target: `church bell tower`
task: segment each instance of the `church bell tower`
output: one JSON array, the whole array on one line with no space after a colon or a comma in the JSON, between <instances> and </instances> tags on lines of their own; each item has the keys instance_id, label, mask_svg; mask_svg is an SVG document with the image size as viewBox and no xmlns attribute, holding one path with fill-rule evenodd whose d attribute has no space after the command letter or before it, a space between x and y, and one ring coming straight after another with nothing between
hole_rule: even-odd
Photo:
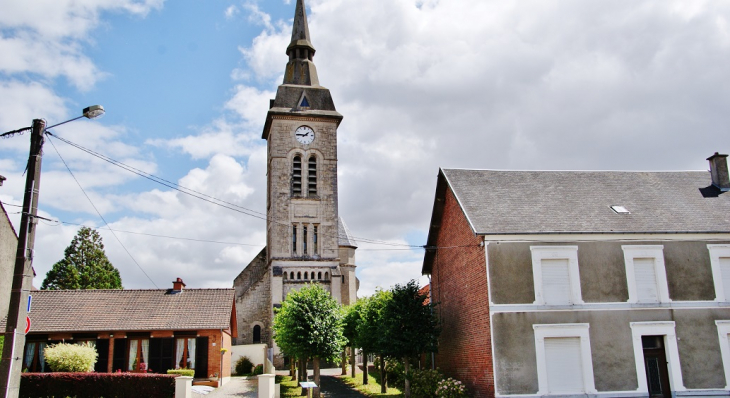
<instances>
[{"instance_id":1,"label":"church bell tower","mask_svg":"<svg viewBox=\"0 0 730 398\"><path fill-rule=\"evenodd\" d=\"M313 59L316 50L311 43L304 0L297 0L291 41L286 50L288 57L283 83L278 88L275 99L271 101L262 136L267 142L267 261L271 274L271 294L273 306L280 304L289 292L311 282L320 283L338 302L346 304L354 301L357 288L354 272L354 244L352 244L352 265L340 259L343 247L341 235L345 234L344 242L352 242L338 216L337 151L337 130L343 116L337 112L329 90L321 86ZM346 249L342 254L348 256Z\"/></svg>"}]
</instances>

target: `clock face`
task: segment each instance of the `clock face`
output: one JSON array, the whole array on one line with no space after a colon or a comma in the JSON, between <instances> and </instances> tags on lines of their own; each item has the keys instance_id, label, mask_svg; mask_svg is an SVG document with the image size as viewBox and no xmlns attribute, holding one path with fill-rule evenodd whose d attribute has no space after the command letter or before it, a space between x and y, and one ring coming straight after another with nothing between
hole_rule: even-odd
<instances>
[{"instance_id":1,"label":"clock face","mask_svg":"<svg viewBox=\"0 0 730 398\"><path fill-rule=\"evenodd\" d=\"M299 143L306 145L312 143L315 137L315 134L312 128L307 126L300 126L295 133L295 137Z\"/></svg>"}]
</instances>

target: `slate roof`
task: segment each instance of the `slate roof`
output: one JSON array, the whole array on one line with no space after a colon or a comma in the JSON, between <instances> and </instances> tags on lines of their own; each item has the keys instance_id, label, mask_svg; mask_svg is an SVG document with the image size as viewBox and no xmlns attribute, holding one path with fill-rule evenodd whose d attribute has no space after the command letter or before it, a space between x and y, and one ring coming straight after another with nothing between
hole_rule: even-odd
<instances>
[{"instance_id":1,"label":"slate roof","mask_svg":"<svg viewBox=\"0 0 730 398\"><path fill-rule=\"evenodd\" d=\"M448 185L452 189L476 234L619 233L730 233L730 192L723 193L711 184L710 172L704 171L659 172L591 171L510 171L447 169L441 171ZM631 214L618 214L610 208L614 205L624 206Z\"/></svg>"},{"instance_id":2,"label":"slate roof","mask_svg":"<svg viewBox=\"0 0 730 398\"><path fill-rule=\"evenodd\" d=\"M342 247L343 246L356 248L358 247L356 242L344 221L341 217L338 220L338 245Z\"/></svg>"},{"instance_id":3,"label":"slate roof","mask_svg":"<svg viewBox=\"0 0 730 398\"><path fill-rule=\"evenodd\" d=\"M133 290L80 290L34 291L30 316L32 323L31 331L37 333L68 332L128 331L230 329L235 295L235 289L186 289L181 293L169 295L166 289L150 290ZM0 326L4 329L5 319Z\"/></svg>"}]
</instances>

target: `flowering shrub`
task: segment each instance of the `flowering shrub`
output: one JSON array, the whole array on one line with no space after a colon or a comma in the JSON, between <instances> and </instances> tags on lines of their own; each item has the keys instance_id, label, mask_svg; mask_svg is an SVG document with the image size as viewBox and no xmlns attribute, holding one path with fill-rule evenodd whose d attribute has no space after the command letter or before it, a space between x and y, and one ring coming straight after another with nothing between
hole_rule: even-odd
<instances>
[{"instance_id":1,"label":"flowering shrub","mask_svg":"<svg viewBox=\"0 0 730 398\"><path fill-rule=\"evenodd\" d=\"M444 377L438 370L417 370L411 372L411 392L412 396L422 398L433 398L437 397L436 393L439 383Z\"/></svg>"},{"instance_id":2,"label":"flowering shrub","mask_svg":"<svg viewBox=\"0 0 730 398\"><path fill-rule=\"evenodd\" d=\"M168 371L167 369L167 374L176 375L186 376L190 377L194 377L195 373L195 370L191 369L169 369Z\"/></svg>"},{"instance_id":3,"label":"flowering shrub","mask_svg":"<svg viewBox=\"0 0 730 398\"><path fill-rule=\"evenodd\" d=\"M92 372L97 359L97 353L95 348L88 344L73 344L59 343L54 345L50 345L44 349L45 360L54 372Z\"/></svg>"},{"instance_id":4,"label":"flowering shrub","mask_svg":"<svg viewBox=\"0 0 730 398\"><path fill-rule=\"evenodd\" d=\"M462 398L467 397L466 388L461 381L456 380L452 378L448 378L439 382L436 391L437 396L440 398Z\"/></svg>"}]
</instances>

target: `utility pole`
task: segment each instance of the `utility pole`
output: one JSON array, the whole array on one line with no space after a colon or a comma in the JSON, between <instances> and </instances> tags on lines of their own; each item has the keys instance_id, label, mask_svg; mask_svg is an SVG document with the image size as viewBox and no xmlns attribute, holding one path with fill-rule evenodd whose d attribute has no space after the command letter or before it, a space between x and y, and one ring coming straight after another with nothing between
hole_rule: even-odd
<instances>
[{"instance_id":1,"label":"utility pole","mask_svg":"<svg viewBox=\"0 0 730 398\"><path fill-rule=\"evenodd\" d=\"M45 127L45 121L38 119L33 120L29 159L27 167L26 187L24 196L11 294L5 333L4 345L0 367L0 387L4 393L6 398L15 398L19 397L20 377L22 371L25 340L25 332L28 298L32 284L33 273L32 265L37 218L36 219L40 181L41 166Z\"/></svg>"}]
</instances>

